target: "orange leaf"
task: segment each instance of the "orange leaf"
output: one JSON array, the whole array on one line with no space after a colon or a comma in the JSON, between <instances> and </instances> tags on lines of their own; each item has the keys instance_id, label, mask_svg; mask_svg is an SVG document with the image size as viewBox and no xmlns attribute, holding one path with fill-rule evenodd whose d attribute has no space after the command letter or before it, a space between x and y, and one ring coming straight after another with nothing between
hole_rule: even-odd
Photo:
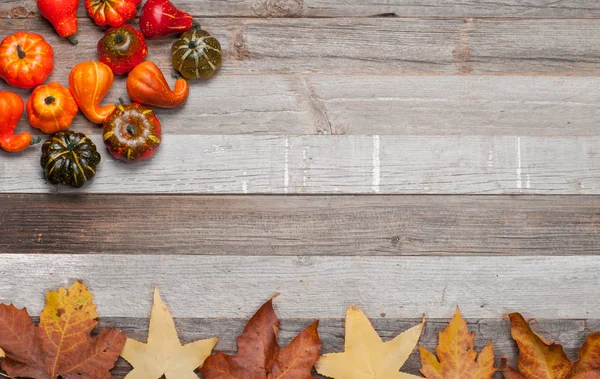
<instances>
[{"instance_id":1,"label":"orange leaf","mask_svg":"<svg viewBox=\"0 0 600 379\"><path fill-rule=\"evenodd\" d=\"M91 295L84 284L78 281L67 290L62 288L57 292L52 291L47 294L45 307L40 315L40 323L38 327L34 326L30 317L25 310L18 310L13 306L0 305L0 347L7 353L1 367L11 376L41 379L52 379L56 378L71 379L84 377L98 379L111 378L109 371L118 357L125 342L125 334L114 329L102 330L95 338L89 334L97 324L98 315Z\"/></svg>"},{"instance_id":2,"label":"orange leaf","mask_svg":"<svg viewBox=\"0 0 600 379\"><path fill-rule=\"evenodd\" d=\"M547 342L533 331L527 321L518 313L508 314L511 324L511 334L517 343L520 352L517 363L518 371L507 365L503 358L502 371L506 379L595 379L600 378L600 333L594 333L589 335L579 351L579 358L575 363L569 360L560 344Z\"/></svg>"},{"instance_id":3,"label":"orange leaf","mask_svg":"<svg viewBox=\"0 0 600 379\"><path fill-rule=\"evenodd\" d=\"M439 343L436 349L437 357L423 347L419 346L422 367L420 371L427 379L448 379L452 378L471 379L491 379L496 370L494 367L494 353L491 341L481 352L478 357L475 349L474 341L475 333L469 333L466 322L464 321L458 308L457 309L455 315L445 330L439 333Z\"/></svg>"},{"instance_id":4,"label":"orange leaf","mask_svg":"<svg viewBox=\"0 0 600 379\"><path fill-rule=\"evenodd\" d=\"M272 300L268 300L255 314L249 321L243 332L238 338L238 353L232 356L219 352L207 358L200 370L205 379L231 379L235 378L254 379L299 379L312 378L311 371L313 366L319 355L319 350L322 345L317 331L318 320L303 331L285 348L281 350L277 342L277 338L280 322L273 311Z\"/></svg>"}]
</instances>

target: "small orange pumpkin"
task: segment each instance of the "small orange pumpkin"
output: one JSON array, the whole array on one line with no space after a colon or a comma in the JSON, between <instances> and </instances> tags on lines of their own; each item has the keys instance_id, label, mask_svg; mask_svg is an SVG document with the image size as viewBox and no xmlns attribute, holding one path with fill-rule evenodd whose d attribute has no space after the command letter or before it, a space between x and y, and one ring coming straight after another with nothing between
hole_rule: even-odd
<instances>
[{"instance_id":1,"label":"small orange pumpkin","mask_svg":"<svg viewBox=\"0 0 600 379\"><path fill-rule=\"evenodd\" d=\"M58 83L54 82L49 84L36 87L33 92L26 105L29 121L31 125L45 133L51 134L60 131L68 129L71 125L75 116L79 110L76 102L69 89L64 87Z\"/></svg>"}]
</instances>

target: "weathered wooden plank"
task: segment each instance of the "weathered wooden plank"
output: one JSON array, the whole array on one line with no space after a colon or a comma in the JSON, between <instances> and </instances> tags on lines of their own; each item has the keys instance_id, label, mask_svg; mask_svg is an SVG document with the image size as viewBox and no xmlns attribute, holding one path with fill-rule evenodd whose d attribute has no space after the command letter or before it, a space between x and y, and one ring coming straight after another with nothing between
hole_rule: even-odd
<instances>
[{"instance_id":1,"label":"weathered wooden plank","mask_svg":"<svg viewBox=\"0 0 600 379\"><path fill-rule=\"evenodd\" d=\"M598 135L600 92L600 85L595 77L457 76L318 76L311 79L315 93L321 101L333 134L382 134L425 135L514 135L559 136Z\"/></svg>"},{"instance_id":2,"label":"weathered wooden plank","mask_svg":"<svg viewBox=\"0 0 600 379\"><path fill-rule=\"evenodd\" d=\"M244 319L175 319L181 340L187 342L214 336L220 337L217 349L233 355L237 351L236 338L242 331L251 313ZM547 320L543 319L531 324L533 329L549 339L562 344L569 358L576 360L579 348L589 333L600 329L599 320ZM506 355L514 366L519 351L510 336L509 322L498 319L468 320L468 328L475 333L475 347L479 353L492 339L496 358L496 367L499 367L500 358ZM344 325L342 319L325 319L320 321L319 328L320 337L324 344L320 353L341 352L344 348ZM100 326L106 327L115 326L125 331L129 337L143 341L147 339L148 319L114 318L103 319ZM399 333L419 323L421 319L401 319L377 318L371 321L383 340L390 340ZM448 319L428 319L419 343L431 351L438 345L438 333L447 326ZM281 346L285 346L304 328L310 324L311 319L283 319L279 331L279 341ZM418 349L416 349L401 370L418 376L420 366ZM130 366L123 360L119 360L113 372L113 378L122 378L130 370ZM277 300L274 305L277 309Z\"/></svg>"},{"instance_id":3,"label":"weathered wooden plank","mask_svg":"<svg viewBox=\"0 0 600 379\"><path fill-rule=\"evenodd\" d=\"M497 318L510 311L518 311L541 318L600 318L600 309L596 306L600 301L600 261L595 257L571 256L534 257L310 257L298 252L298 257L264 256L207 256L171 255L165 240L165 255L54 255L0 254L0 302L14 302L18 307L26 306L34 315L41 310L45 291L83 277L95 294L99 312L105 317L147 317L150 306L152 286L158 286L176 316L184 318L245 318L276 292L283 293L278 298L278 314L284 318L340 318L349 304L359 304L372 318L384 313L391 318L417 318L423 313L432 318L450 317L458 303L465 314L472 318Z\"/></svg>"},{"instance_id":4,"label":"weathered wooden plank","mask_svg":"<svg viewBox=\"0 0 600 379\"><path fill-rule=\"evenodd\" d=\"M594 37L600 32L600 19L524 20L466 19L369 18L313 19L263 19L213 18L200 20L221 42L224 47L225 62L222 68L222 74L258 74L291 73L355 75L397 75L401 74L434 75L474 74L479 75L598 75L597 67L600 62L600 40ZM0 19L0 35L22 30L46 31L46 36L66 62L62 67L70 68L83 57L90 59L96 56L96 45L103 31L86 18L80 21L80 44L74 47L54 33L46 21L36 19ZM170 67L170 39L150 41L150 59L154 60L162 67Z\"/></svg>"},{"instance_id":5,"label":"weathered wooden plank","mask_svg":"<svg viewBox=\"0 0 600 379\"><path fill-rule=\"evenodd\" d=\"M236 193L263 194L542 194L600 194L600 162L597 158L600 141L600 137L557 138L505 137L349 136L168 136L163 137L163 144L153 160L139 164L129 165L111 158L104 149L101 136L92 136L104 156L95 179L83 189L77 190L63 186L52 186L45 182L39 163L39 148L32 148L21 154L0 153L0 192L36 193L73 192L104 193L177 193L200 194Z\"/></svg>"},{"instance_id":6,"label":"weathered wooden plank","mask_svg":"<svg viewBox=\"0 0 600 379\"><path fill-rule=\"evenodd\" d=\"M600 229L600 200L593 196L561 197L445 196L304 197L196 196L123 196L99 195L78 196L26 195L0 195L0 227L5 236L0 242L0 253L96 253L159 254L165 252L165 240L171 254L232 255L458 255L463 254L518 255L564 255L597 254ZM76 228L59 226L71 224L75 218L78 224Z\"/></svg>"},{"instance_id":7,"label":"weathered wooden plank","mask_svg":"<svg viewBox=\"0 0 600 379\"><path fill-rule=\"evenodd\" d=\"M178 0L175 4L196 16L207 17L370 17L374 16L393 17L462 17L547 18L600 18L600 8L595 0L574 0L549 2L545 0L512 0L500 2L496 0L472 0L467 2L459 0L394 0L365 2L358 0L341 1L331 0L211 0L205 1L191 0ZM27 17L37 10L35 0L5 0L0 5L0 17ZM82 5L80 15L84 17L85 13Z\"/></svg>"},{"instance_id":8,"label":"weathered wooden plank","mask_svg":"<svg viewBox=\"0 0 600 379\"><path fill-rule=\"evenodd\" d=\"M331 134L434 135L599 136L600 77L442 76L368 76L220 75L213 80L193 85L187 105L177 110L156 110L166 132L179 135L270 134ZM120 96L127 99L124 77L118 79L104 102L117 102ZM92 125L80 114L75 120L73 129L93 134L101 134L102 129ZM30 130L25 113L19 126L20 130ZM58 70L51 80L64 75L67 70ZM25 100L30 96L29 91L18 90ZM15 91L1 82L0 89ZM66 84L66 76L61 80Z\"/></svg>"}]
</instances>

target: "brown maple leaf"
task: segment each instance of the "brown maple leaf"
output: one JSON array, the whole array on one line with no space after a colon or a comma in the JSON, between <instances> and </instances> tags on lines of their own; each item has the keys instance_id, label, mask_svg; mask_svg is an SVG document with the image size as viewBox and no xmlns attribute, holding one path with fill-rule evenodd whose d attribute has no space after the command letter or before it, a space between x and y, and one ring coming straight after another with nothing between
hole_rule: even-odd
<instances>
[{"instance_id":1,"label":"brown maple leaf","mask_svg":"<svg viewBox=\"0 0 600 379\"><path fill-rule=\"evenodd\" d=\"M586 339L579 352L578 360L574 362L569 360L560 344L548 342L532 330L528 322L518 313L508 314L511 324L511 333L519 348L520 353L517 362L518 370L507 365L507 359L502 359L501 369L505 378L510 379L600 379L600 333L591 333Z\"/></svg>"},{"instance_id":2,"label":"brown maple leaf","mask_svg":"<svg viewBox=\"0 0 600 379\"><path fill-rule=\"evenodd\" d=\"M496 370L494 367L494 353L491 341L481 352L478 357L475 350L474 339L476 333L469 333L466 323L462 317L458 307L454 316L445 330L439 333L439 343L436 349L437 357L423 347L419 346L422 367L420 371L428 379L452 379L456 378L467 379L491 379Z\"/></svg>"},{"instance_id":3,"label":"brown maple leaf","mask_svg":"<svg viewBox=\"0 0 600 379\"><path fill-rule=\"evenodd\" d=\"M91 337L91 331L96 327L98 315L90 293L82 282L78 281L67 290L62 288L57 292L51 291L46 296L46 305L40 315L40 323L35 327L31 318L25 309L19 310L12 305L0 305L0 348L4 350L6 356L2 363L2 369L12 376L39 379L54 379L58 377L65 379L86 378L111 379L110 372L122 349L126 339L125 334L114 329L103 330L95 337Z\"/></svg>"},{"instance_id":4,"label":"brown maple leaf","mask_svg":"<svg viewBox=\"0 0 600 379\"><path fill-rule=\"evenodd\" d=\"M319 351L322 345L318 333L318 321L316 321L300 333L287 347L280 349L277 338L280 322L273 311L272 300L268 300L255 314L249 321L243 332L238 338L238 353L234 355L229 355L219 352L207 358L200 370L205 379L232 379L236 378L251 379L304 379L313 378L311 371L313 366L319 355Z\"/></svg>"}]
</instances>

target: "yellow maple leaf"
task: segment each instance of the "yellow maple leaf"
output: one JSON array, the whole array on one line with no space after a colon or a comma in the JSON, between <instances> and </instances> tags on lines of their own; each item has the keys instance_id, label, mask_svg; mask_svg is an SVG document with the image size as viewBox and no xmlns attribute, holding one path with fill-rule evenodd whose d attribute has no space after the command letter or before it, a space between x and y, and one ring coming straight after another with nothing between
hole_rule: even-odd
<instances>
[{"instance_id":1,"label":"yellow maple leaf","mask_svg":"<svg viewBox=\"0 0 600 379\"><path fill-rule=\"evenodd\" d=\"M147 344L128 338L122 351L121 356L131 364L134 368L124 379L158 379L164 375L167 379L199 379L194 371L203 364L205 360L211 353L218 340L217 337L198 341L182 346L179 340L172 315L160 296L158 289L154 290L154 301L151 314L148 338Z\"/></svg>"},{"instance_id":2,"label":"yellow maple leaf","mask_svg":"<svg viewBox=\"0 0 600 379\"><path fill-rule=\"evenodd\" d=\"M475 339L475 333L470 333L467 324L460 313L460 309L456 308L456 313L444 331L439 333L439 341L438 346L435 350L438 358L422 346L419 346L419 352L421 355L421 373L428 379L491 379L496 371L494 367L494 349L492 346L492 341L482 350L478 358L473 340Z\"/></svg>"},{"instance_id":3,"label":"yellow maple leaf","mask_svg":"<svg viewBox=\"0 0 600 379\"><path fill-rule=\"evenodd\" d=\"M358 307L350 306L347 311L345 325L345 352L325 354L318 360L315 366L317 373L331 378L344 379L415 379L420 377L404 373L399 371L413 351L420 337L424 324L424 322L404 332L387 342L383 342L364 313Z\"/></svg>"}]
</instances>

